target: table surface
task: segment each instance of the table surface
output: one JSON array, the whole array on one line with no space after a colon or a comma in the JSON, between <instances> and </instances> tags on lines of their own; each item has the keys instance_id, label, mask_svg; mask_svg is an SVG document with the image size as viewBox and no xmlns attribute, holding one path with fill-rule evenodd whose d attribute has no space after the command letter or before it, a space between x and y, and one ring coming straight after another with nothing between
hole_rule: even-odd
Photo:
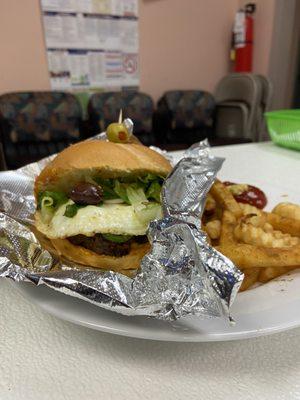
<instances>
[{"instance_id":1,"label":"table surface","mask_svg":"<svg viewBox=\"0 0 300 400\"><path fill-rule=\"evenodd\" d=\"M0 282L0 300L1 304L0 325L0 400L51 400L70 399L74 400L109 399L159 399L223 399L256 399L300 399L300 329L296 329L280 334L242 341L218 343L197 343L193 344L157 342L120 337L91 330L59 320L41 311L38 306L29 303L3 278ZM222 179L243 179L244 169L253 168L254 183L270 183L271 179L284 190L284 182L276 181L277 174L285 171L299 192L300 160L300 153L276 147L270 143L216 147L212 149L213 154L226 157L226 161L220 175Z\"/></svg>"}]
</instances>

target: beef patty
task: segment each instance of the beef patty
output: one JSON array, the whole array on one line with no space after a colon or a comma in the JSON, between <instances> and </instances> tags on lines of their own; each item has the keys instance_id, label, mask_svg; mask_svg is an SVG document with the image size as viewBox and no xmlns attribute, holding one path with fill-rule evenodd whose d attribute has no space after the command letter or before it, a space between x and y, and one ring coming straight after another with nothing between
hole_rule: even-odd
<instances>
[{"instance_id":1,"label":"beef patty","mask_svg":"<svg viewBox=\"0 0 300 400\"><path fill-rule=\"evenodd\" d=\"M91 237L88 237L82 234L66 238L72 243L72 244L83 247L96 253L100 255L105 255L117 257L125 256L130 253L132 243L146 243L148 239L146 235L140 236L136 236L132 238L126 242L122 243L116 243L108 240L104 238L101 234L97 234Z\"/></svg>"}]
</instances>

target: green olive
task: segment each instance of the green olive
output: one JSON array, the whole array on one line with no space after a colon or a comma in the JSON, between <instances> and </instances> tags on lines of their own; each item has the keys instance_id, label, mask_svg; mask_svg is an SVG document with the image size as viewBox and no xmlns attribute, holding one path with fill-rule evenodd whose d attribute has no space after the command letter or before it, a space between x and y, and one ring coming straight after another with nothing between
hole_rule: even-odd
<instances>
[{"instance_id":1,"label":"green olive","mask_svg":"<svg viewBox=\"0 0 300 400\"><path fill-rule=\"evenodd\" d=\"M131 135L128 131L124 124L120 123L111 123L107 128L106 132L107 134L108 140L112 142L123 143L127 143L129 140Z\"/></svg>"}]
</instances>

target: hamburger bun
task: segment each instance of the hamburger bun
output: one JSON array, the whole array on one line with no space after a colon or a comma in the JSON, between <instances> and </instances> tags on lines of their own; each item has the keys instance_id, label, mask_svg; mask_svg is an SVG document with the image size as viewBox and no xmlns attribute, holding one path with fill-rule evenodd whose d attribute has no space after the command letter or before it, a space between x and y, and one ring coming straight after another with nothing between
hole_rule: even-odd
<instances>
[{"instance_id":1,"label":"hamburger bun","mask_svg":"<svg viewBox=\"0 0 300 400\"><path fill-rule=\"evenodd\" d=\"M149 173L161 176L166 177L171 170L171 166L168 160L158 153L145 146L131 143L123 144L97 140L91 140L78 143L67 148L57 155L42 171L35 181L35 196L37 197L38 192L46 190L63 190L67 192L78 182L86 180L93 176L98 175L105 179L122 177L143 175Z\"/></svg>"},{"instance_id":2,"label":"hamburger bun","mask_svg":"<svg viewBox=\"0 0 300 400\"><path fill-rule=\"evenodd\" d=\"M136 243L132 244L130 253L121 257L116 257L105 255L100 255L83 247L74 245L68 239L51 239L52 244L58 254L63 257L73 262L84 265L96 268L115 271L117 272L121 270L138 269L140 265L141 260L150 249L150 243L146 243L140 244Z\"/></svg>"},{"instance_id":3,"label":"hamburger bun","mask_svg":"<svg viewBox=\"0 0 300 400\"><path fill-rule=\"evenodd\" d=\"M147 147L134 143L123 144L97 140L91 140L78 143L67 148L57 155L42 171L36 179L34 191L37 200L39 192L50 190L56 190L68 193L78 182L87 181L96 176L106 179L143 176L149 173L163 177L166 177L171 170L171 165L163 156ZM122 272L126 270L138 269L141 260L150 248L150 243L132 243L128 254L120 257L101 255L84 247L72 244L67 238L51 238L51 242L58 254L66 259L76 263L91 267ZM36 211L36 222L40 221L39 211Z\"/></svg>"}]
</instances>

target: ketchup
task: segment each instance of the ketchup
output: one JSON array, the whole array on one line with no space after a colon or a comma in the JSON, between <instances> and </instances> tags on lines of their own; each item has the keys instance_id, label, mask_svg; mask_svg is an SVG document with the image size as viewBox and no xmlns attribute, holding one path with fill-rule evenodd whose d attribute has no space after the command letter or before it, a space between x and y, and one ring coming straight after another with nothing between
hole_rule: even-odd
<instances>
[{"instance_id":1,"label":"ketchup","mask_svg":"<svg viewBox=\"0 0 300 400\"><path fill-rule=\"evenodd\" d=\"M248 186L248 190L246 190L240 194L236 195L237 194L233 194L234 198L239 202L243 203L247 203L260 209L262 209L266 206L267 202L267 198L264 192L258 188L254 186L250 185L246 185ZM227 181L222 183L224 183L224 185L229 186L234 185L236 184L231 182Z\"/></svg>"}]
</instances>

